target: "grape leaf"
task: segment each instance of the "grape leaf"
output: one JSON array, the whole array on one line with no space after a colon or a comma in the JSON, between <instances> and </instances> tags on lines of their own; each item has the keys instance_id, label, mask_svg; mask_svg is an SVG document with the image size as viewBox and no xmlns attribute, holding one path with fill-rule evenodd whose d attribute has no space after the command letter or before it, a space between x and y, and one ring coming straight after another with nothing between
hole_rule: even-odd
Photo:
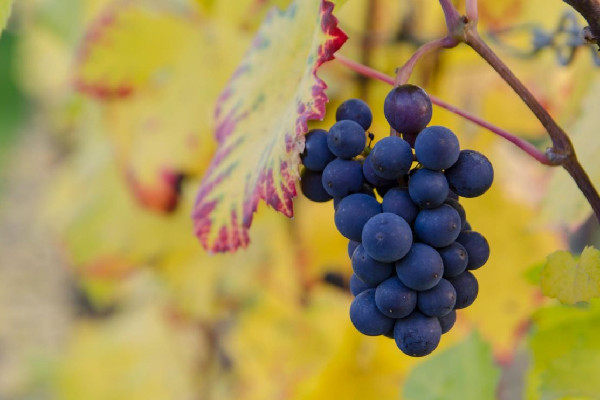
<instances>
[{"instance_id":1,"label":"grape leaf","mask_svg":"<svg viewBox=\"0 0 600 400\"><path fill-rule=\"evenodd\" d=\"M273 10L259 30L251 48L220 97L216 111L216 137L220 145L200 186L193 214L196 234L204 247L210 251L234 251L249 244L248 231L260 199L290 218L293 214L292 198L296 195L295 182L298 178L299 154L303 149L307 120L323 118L325 108L325 83L315 75L320 65L331 59L347 38L337 26L337 19L332 15L333 3L325 1L295 0L285 12Z\"/></svg>"},{"instance_id":2,"label":"grape leaf","mask_svg":"<svg viewBox=\"0 0 600 400\"><path fill-rule=\"evenodd\" d=\"M12 4L13 4L13 0L0 0L0 35L5 27L11 12Z\"/></svg>"},{"instance_id":3,"label":"grape leaf","mask_svg":"<svg viewBox=\"0 0 600 400\"><path fill-rule=\"evenodd\" d=\"M497 385L500 375L500 370L494 362L491 346L480 338L480 334L474 333L462 342L440 353L436 353L421 364L413 369L407 379L404 386L404 400L419 400L434 399L438 400L453 399L469 400L494 399Z\"/></svg>"},{"instance_id":4,"label":"grape leaf","mask_svg":"<svg viewBox=\"0 0 600 400\"><path fill-rule=\"evenodd\" d=\"M543 308L534 314L532 333L528 341L532 362L526 378L526 398L531 400L576 398L597 399L600 392L600 382L597 378L600 373L600 343L597 339L597 334L600 329L600 303L596 300L592 300L589 304L579 307L568 307L560 305Z\"/></svg>"},{"instance_id":5,"label":"grape leaf","mask_svg":"<svg viewBox=\"0 0 600 400\"><path fill-rule=\"evenodd\" d=\"M573 304L584 301L588 301L592 298L600 296L600 251L588 245L583 251L578 261L568 251L558 251L549 255L545 264L541 272L541 284L543 293L547 296L557 299L566 304Z\"/></svg>"}]
</instances>

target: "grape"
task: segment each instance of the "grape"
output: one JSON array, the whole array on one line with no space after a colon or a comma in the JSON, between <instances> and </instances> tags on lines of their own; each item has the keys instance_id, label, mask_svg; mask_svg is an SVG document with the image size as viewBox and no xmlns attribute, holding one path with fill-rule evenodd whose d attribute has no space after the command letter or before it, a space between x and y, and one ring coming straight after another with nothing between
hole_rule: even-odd
<instances>
[{"instance_id":1,"label":"grape","mask_svg":"<svg viewBox=\"0 0 600 400\"><path fill-rule=\"evenodd\" d=\"M416 139L414 147L417 160L427 169L439 171L449 168L458 160L460 149L458 139L452 131L442 126L431 126L422 130Z\"/></svg>"},{"instance_id":2,"label":"grape","mask_svg":"<svg viewBox=\"0 0 600 400\"><path fill-rule=\"evenodd\" d=\"M397 187L389 190L383 197L382 208L383 212L389 212L398 215L404 219L409 223L413 222L419 210L419 208L413 202L409 195L407 189Z\"/></svg>"},{"instance_id":3,"label":"grape","mask_svg":"<svg viewBox=\"0 0 600 400\"><path fill-rule=\"evenodd\" d=\"M351 240L348 242L348 246L347 249L349 258L352 258L354 251L360 244L360 242Z\"/></svg>"},{"instance_id":4,"label":"grape","mask_svg":"<svg viewBox=\"0 0 600 400\"><path fill-rule=\"evenodd\" d=\"M442 331L442 335L448 332L453 326L456 320L456 312L457 311L453 310L451 312L441 317L438 317Z\"/></svg>"},{"instance_id":5,"label":"grape","mask_svg":"<svg viewBox=\"0 0 600 400\"><path fill-rule=\"evenodd\" d=\"M414 243L407 255L396 263L396 273L401 282L406 286L412 289L420 291L431 289L442 279L443 273L443 262L441 257L437 251L432 247L422 243Z\"/></svg>"},{"instance_id":6,"label":"grape","mask_svg":"<svg viewBox=\"0 0 600 400\"><path fill-rule=\"evenodd\" d=\"M465 210L461 204L456 200L449 198L447 198L445 202L447 204L454 208L458 213L461 221L461 230L463 230L466 225L466 214Z\"/></svg>"},{"instance_id":7,"label":"grape","mask_svg":"<svg viewBox=\"0 0 600 400\"><path fill-rule=\"evenodd\" d=\"M388 94L384 102L384 113L387 120L391 127L399 133L408 134L416 134L426 127L430 121L432 116L432 105L428 95L423 89L413 85L405 84L392 89Z\"/></svg>"},{"instance_id":8,"label":"grape","mask_svg":"<svg viewBox=\"0 0 600 400\"><path fill-rule=\"evenodd\" d=\"M353 324L359 332L369 336L375 336L387 333L392 327L394 323L393 319L387 317L380 312L375 303L375 289L367 289L355 297L350 307L350 318Z\"/></svg>"},{"instance_id":9,"label":"grape","mask_svg":"<svg viewBox=\"0 0 600 400\"><path fill-rule=\"evenodd\" d=\"M363 227L368 220L381 212L381 206L375 198L365 194L359 193L349 195L341 200L335 212L334 219L335 224L339 232L345 237L352 240L357 241L361 241Z\"/></svg>"},{"instance_id":10,"label":"grape","mask_svg":"<svg viewBox=\"0 0 600 400\"><path fill-rule=\"evenodd\" d=\"M441 337L442 331L440 323L438 319L434 317L428 317L416 311L406 318L397 320L394 329L394 336L396 344L401 351L409 356L420 357L430 354L438 345Z\"/></svg>"},{"instance_id":11,"label":"grape","mask_svg":"<svg viewBox=\"0 0 600 400\"><path fill-rule=\"evenodd\" d=\"M397 180L390 180L379 177L375 172L371 160L371 155L369 154L365 159L363 165L363 175L365 180L377 188L393 187L398 185Z\"/></svg>"},{"instance_id":12,"label":"grape","mask_svg":"<svg viewBox=\"0 0 600 400\"><path fill-rule=\"evenodd\" d=\"M370 158L375 174L382 178L390 180L398 179L409 172L413 159L412 150L407 142L400 138L395 136L387 136L376 143L373 148L370 154Z\"/></svg>"},{"instance_id":13,"label":"grape","mask_svg":"<svg viewBox=\"0 0 600 400\"><path fill-rule=\"evenodd\" d=\"M472 230L472 228L470 224L468 223L470 222L465 221L465 223L462 229L462 231L465 231Z\"/></svg>"},{"instance_id":14,"label":"grape","mask_svg":"<svg viewBox=\"0 0 600 400\"><path fill-rule=\"evenodd\" d=\"M363 186L362 166L359 161L341 159L337 158L330 162L323 171L322 180L322 184L329 195L335 198L340 198L361 190Z\"/></svg>"},{"instance_id":15,"label":"grape","mask_svg":"<svg viewBox=\"0 0 600 400\"><path fill-rule=\"evenodd\" d=\"M333 154L340 158L346 159L350 159L362 153L366 144L366 138L364 130L358 123L350 120L342 120L332 126L327 136L327 143L330 150Z\"/></svg>"},{"instance_id":16,"label":"grape","mask_svg":"<svg viewBox=\"0 0 600 400\"><path fill-rule=\"evenodd\" d=\"M451 167L445 171L446 177L451 188L454 191L460 196L470 198L479 196L486 192L490 187L493 181L494 174L492 165L484 155L474 150L462 150L456 163Z\"/></svg>"},{"instance_id":17,"label":"grape","mask_svg":"<svg viewBox=\"0 0 600 400\"><path fill-rule=\"evenodd\" d=\"M323 171L327 164L335 158L334 154L329 149L327 142L327 131L320 129L313 129L308 132L305 138L305 147L304 151L301 155L302 162L307 169L314 171Z\"/></svg>"},{"instance_id":18,"label":"grape","mask_svg":"<svg viewBox=\"0 0 600 400\"><path fill-rule=\"evenodd\" d=\"M484 236L477 232L468 230L461 232L456 241L464 247L468 255L467 269L472 270L478 269L486 263L489 257L490 253L489 245Z\"/></svg>"},{"instance_id":19,"label":"grape","mask_svg":"<svg viewBox=\"0 0 600 400\"><path fill-rule=\"evenodd\" d=\"M351 260L354 273L367 284L374 286L382 282L393 274L393 264L380 262L375 260L369 256L362 245L359 245L354 252Z\"/></svg>"},{"instance_id":20,"label":"grape","mask_svg":"<svg viewBox=\"0 0 600 400\"><path fill-rule=\"evenodd\" d=\"M434 208L443 204L447 197L449 189L447 181L443 173L426 169L418 169L409 177L408 190L411 198L413 202L424 208Z\"/></svg>"},{"instance_id":21,"label":"grape","mask_svg":"<svg viewBox=\"0 0 600 400\"><path fill-rule=\"evenodd\" d=\"M442 258L444 266L444 278L454 277L459 275L466 270L468 261L468 254L464 247L459 242L454 242L450 245L437 250Z\"/></svg>"},{"instance_id":22,"label":"grape","mask_svg":"<svg viewBox=\"0 0 600 400\"><path fill-rule=\"evenodd\" d=\"M456 193L451 190L449 190L448 196L447 200L451 199L454 200L459 201L459 197Z\"/></svg>"},{"instance_id":23,"label":"grape","mask_svg":"<svg viewBox=\"0 0 600 400\"><path fill-rule=\"evenodd\" d=\"M364 101L355 98L344 101L336 110L336 121L347 120L351 120L361 125L364 131L368 130L372 122L372 114L370 108Z\"/></svg>"},{"instance_id":24,"label":"grape","mask_svg":"<svg viewBox=\"0 0 600 400\"><path fill-rule=\"evenodd\" d=\"M460 232L461 222L457 211L446 203L435 209L425 209L420 211L415 220L414 225L415 232L418 238L425 243L435 247L444 247L449 245L456 240Z\"/></svg>"},{"instance_id":25,"label":"grape","mask_svg":"<svg viewBox=\"0 0 600 400\"><path fill-rule=\"evenodd\" d=\"M436 317L441 317L452 311L456 303L456 291L450 282L442 278L436 286L428 290L419 292L417 304L420 311L426 315Z\"/></svg>"},{"instance_id":26,"label":"grape","mask_svg":"<svg viewBox=\"0 0 600 400\"><path fill-rule=\"evenodd\" d=\"M378 285L375 294L375 302L380 311L385 315L392 318L403 318L409 315L415 308L417 301L417 293L403 285L397 277L391 277Z\"/></svg>"},{"instance_id":27,"label":"grape","mask_svg":"<svg viewBox=\"0 0 600 400\"><path fill-rule=\"evenodd\" d=\"M305 197L312 201L317 202L327 202L332 198L323 186L322 181L322 173L314 171L304 168L301 174L301 178L300 183L301 190Z\"/></svg>"},{"instance_id":28,"label":"grape","mask_svg":"<svg viewBox=\"0 0 600 400\"><path fill-rule=\"evenodd\" d=\"M367 253L374 259L383 262L393 262L402 258L408 253L412 244L412 232L410 227L406 221L398 215L390 213L381 213L368 220L363 229L362 236L362 243Z\"/></svg>"},{"instance_id":29,"label":"grape","mask_svg":"<svg viewBox=\"0 0 600 400\"><path fill-rule=\"evenodd\" d=\"M358 277L356 274L352 274L349 283L351 293L355 296L364 291L373 287L373 286L369 285Z\"/></svg>"},{"instance_id":30,"label":"grape","mask_svg":"<svg viewBox=\"0 0 600 400\"><path fill-rule=\"evenodd\" d=\"M414 148L417 136L418 136L418 132L416 133L410 133L412 134L404 133L402 134L402 138L413 148Z\"/></svg>"},{"instance_id":31,"label":"grape","mask_svg":"<svg viewBox=\"0 0 600 400\"><path fill-rule=\"evenodd\" d=\"M448 279L456 291L456 300L455 309L461 309L470 306L475 300L478 294L478 282L474 275L468 271L466 271L455 277Z\"/></svg>"}]
</instances>

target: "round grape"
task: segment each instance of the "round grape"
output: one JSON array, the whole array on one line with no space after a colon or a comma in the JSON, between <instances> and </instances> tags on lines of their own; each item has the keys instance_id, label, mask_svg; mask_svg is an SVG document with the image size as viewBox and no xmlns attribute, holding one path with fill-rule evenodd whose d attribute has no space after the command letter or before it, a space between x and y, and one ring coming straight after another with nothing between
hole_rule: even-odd
<instances>
[{"instance_id":1,"label":"round grape","mask_svg":"<svg viewBox=\"0 0 600 400\"><path fill-rule=\"evenodd\" d=\"M486 263L489 258L490 252L489 244L483 235L478 232L469 230L461 232L456 241L464 247L468 255L467 269L472 270L478 269Z\"/></svg>"},{"instance_id":2,"label":"round grape","mask_svg":"<svg viewBox=\"0 0 600 400\"><path fill-rule=\"evenodd\" d=\"M337 158L330 162L324 169L322 177L322 184L329 195L335 198L341 198L353 193L361 191L363 186L362 165L357 161Z\"/></svg>"},{"instance_id":3,"label":"round grape","mask_svg":"<svg viewBox=\"0 0 600 400\"><path fill-rule=\"evenodd\" d=\"M454 326L456 319L456 312L457 311L453 310L451 312L441 317L438 317L442 331L442 335L448 332Z\"/></svg>"},{"instance_id":4,"label":"round grape","mask_svg":"<svg viewBox=\"0 0 600 400\"><path fill-rule=\"evenodd\" d=\"M314 202L326 202L332 199L331 195L327 192L323 186L322 181L322 173L310 170L305 168L301 174L300 186L301 190L305 197Z\"/></svg>"},{"instance_id":5,"label":"round grape","mask_svg":"<svg viewBox=\"0 0 600 400\"><path fill-rule=\"evenodd\" d=\"M414 243L407 255L396 263L396 272L398 277L403 284L411 289L421 291L431 289L442 279L443 273L443 262L441 257L437 251L432 247L422 243Z\"/></svg>"},{"instance_id":6,"label":"round grape","mask_svg":"<svg viewBox=\"0 0 600 400\"><path fill-rule=\"evenodd\" d=\"M416 139L414 147L417 160L427 169L439 171L446 169L452 166L458 159L460 151L459 142L455 134L447 128L440 126L431 126L422 130Z\"/></svg>"},{"instance_id":7,"label":"round grape","mask_svg":"<svg viewBox=\"0 0 600 400\"><path fill-rule=\"evenodd\" d=\"M470 198L479 196L486 192L490 187L493 181L494 174L492 165L484 155L474 150L462 150L456 163L445 171L445 174L451 189L460 196Z\"/></svg>"},{"instance_id":8,"label":"round grape","mask_svg":"<svg viewBox=\"0 0 600 400\"><path fill-rule=\"evenodd\" d=\"M468 254L464 247L459 242L454 242L450 245L437 250L442 258L444 266L444 277L446 278L458 276L466 270L468 261Z\"/></svg>"},{"instance_id":9,"label":"round grape","mask_svg":"<svg viewBox=\"0 0 600 400\"><path fill-rule=\"evenodd\" d=\"M360 242L358 241L349 240L347 248L349 258L352 258L352 256L355 250L360 244Z\"/></svg>"},{"instance_id":10,"label":"round grape","mask_svg":"<svg viewBox=\"0 0 600 400\"><path fill-rule=\"evenodd\" d=\"M417 86L409 84L405 84L394 88L389 92L384 101L384 113L387 120L391 127L399 133L408 134L416 134L426 127L430 121L432 116L432 105L428 95L423 89Z\"/></svg>"},{"instance_id":11,"label":"round grape","mask_svg":"<svg viewBox=\"0 0 600 400\"><path fill-rule=\"evenodd\" d=\"M449 189L447 181L443 173L422 168L415 171L409 178L408 189L411 199L422 208L434 208L443 204L447 197Z\"/></svg>"},{"instance_id":12,"label":"round grape","mask_svg":"<svg viewBox=\"0 0 600 400\"><path fill-rule=\"evenodd\" d=\"M335 158L335 156L329 149L327 142L327 132L322 129L313 129L308 132L305 138L305 147L304 151L301 155L302 162L307 169L315 171L323 171L327 164Z\"/></svg>"},{"instance_id":13,"label":"round grape","mask_svg":"<svg viewBox=\"0 0 600 400\"><path fill-rule=\"evenodd\" d=\"M461 221L461 230L464 230L465 227L467 222L466 221L466 212L464 208L458 201L451 198L446 198L445 203L449 205L455 209L458 213Z\"/></svg>"},{"instance_id":14,"label":"round grape","mask_svg":"<svg viewBox=\"0 0 600 400\"><path fill-rule=\"evenodd\" d=\"M375 289L367 289L356 296L350 306L350 319L357 330L365 335L372 336L382 335L388 332L392 327L394 323L393 319L387 317L380 312L375 303Z\"/></svg>"},{"instance_id":15,"label":"round grape","mask_svg":"<svg viewBox=\"0 0 600 400\"><path fill-rule=\"evenodd\" d=\"M375 174L382 178L389 180L393 180L398 179L409 172L413 159L412 149L408 143L399 137L393 136L387 136L376 143L373 148L370 154L370 158Z\"/></svg>"},{"instance_id":16,"label":"round grape","mask_svg":"<svg viewBox=\"0 0 600 400\"><path fill-rule=\"evenodd\" d=\"M381 213L368 220L363 229L362 236L362 243L367 253L376 260L383 262L394 262L405 256L411 248L413 238L411 229L408 223L398 215L390 213Z\"/></svg>"},{"instance_id":17,"label":"round grape","mask_svg":"<svg viewBox=\"0 0 600 400\"><path fill-rule=\"evenodd\" d=\"M398 185L397 180L393 180L385 179L380 177L375 173L374 168L371 161L371 155L369 154L365 159L363 165L363 175L366 181L371 184L377 188L386 188L384 187L390 188Z\"/></svg>"},{"instance_id":18,"label":"round grape","mask_svg":"<svg viewBox=\"0 0 600 400\"><path fill-rule=\"evenodd\" d=\"M375 302L380 311L385 315L391 318L403 318L409 315L414 310L417 303L417 293L403 285L397 277L391 277L378 285L375 294Z\"/></svg>"},{"instance_id":19,"label":"round grape","mask_svg":"<svg viewBox=\"0 0 600 400\"><path fill-rule=\"evenodd\" d=\"M415 220L414 225L415 232L418 238L425 243L435 247L444 247L449 245L456 240L460 232L461 224L460 217L455 209L445 203L439 207L432 209L424 209L420 211Z\"/></svg>"},{"instance_id":20,"label":"round grape","mask_svg":"<svg viewBox=\"0 0 600 400\"><path fill-rule=\"evenodd\" d=\"M327 136L327 143L330 150L337 157L345 159L350 159L362 153L366 144L366 136L363 128L356 122L349 120L343 120L336 123L331 127Z\"/></svg>"},{"instance_id":21,"label":"round grape","mask_svg":"<svg viewBox=\"0 0 600 400\"><path fill-rule=\"evenodd\" d=\"M366 290L374 287L361 280L356 274L352 274L350 278L349 284L351 293L355 296L356 296L360 293Z\"/></svg>"},{"instance_id":22,"label":"round grape","mask_svg":"<svg viewBox=\"0 0 600 400\"><path fill-rule=\"evenodd\" d=\"M354 252L351 260L354 273L362 280L366 283L373 286L377 285L382 282L393 274L393 264L380 262L375 260L369 256L362 245L359 245Z\"/></svg>"},{"instance_id":23,"label":"round grape","mask_svg":"<svg viewBox=\"0 0 600 400\"><path fill-rule=\"evenodd\" d=\"M355 193L343 198L335 211L334 220L336 226L339 232L346 238L356 241L361 241L363 228L366 222L372 217L381 213L381 206L375 198L365 194L359 193Z\"/></svg>"},{"instance_id":24,"label":"round grape","mask_svg":"<svg viewBox=\"0 0 600 400\"><path fill-rule=\"evenodd\" d=\"M436 286L428 290L419 292L417 304L420 311L426 315L436 317L441 317L452 311L456 303L456 292L452 284L445 279L441 279Z\"/></svg>"},{"instance_id":25,"label":"round grape","mask_svg":"<svg viewBox=\"0 0 600 400\"><path fill-rule=\"evenodd\" d=\"M354 98L345 101L336 109L336 121L351 120L361 125L364 131L368 130L372 122L372 113L368 105L362 100Z\"/></svg>"},{"instance_id":26,"label":"round grape","mask_svg":"<svg viewBox=\"0 0 600 400\"><path fill-rule=\"evenodd\" d=\"M442 334L442 329L439 320L434 317L428 317L419 312L415 311L409 316L403 319L397 320L394 329L394 336L396 344L401 351L409 356L420 357L427 355L437 348Z\"/></svg>"},{"instance_id":27,"label":"round grape","mask_svg":"<svg viewBox=\"0 0 600 400\"><path fill-rule=\"evenodd\" d=\"M382 208L383 212L389 212L400 216L409 223L412 223L419 211L419 209L415 203L411 199L407 189L396 187L387 191L383 197Z\"/></svg>"},{"instance_id":28,"label":"round grape","mask_svg":"<svg viewBox=\"0 0 600 400\"><path fill-rule=\"evenodd\" d=\"M477 279L475 277L471 272L466 271L455 277L448 279L456 291L456 300L455 309L462 309L471 305L477 297L479 288Z\"/></svg>"}]
</instances>

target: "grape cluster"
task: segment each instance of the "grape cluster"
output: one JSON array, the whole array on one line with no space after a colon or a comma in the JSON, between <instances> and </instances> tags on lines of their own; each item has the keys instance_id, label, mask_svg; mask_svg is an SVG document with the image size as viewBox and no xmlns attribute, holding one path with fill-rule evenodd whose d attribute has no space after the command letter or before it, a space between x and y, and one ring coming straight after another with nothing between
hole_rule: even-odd
<instances>
[{"instance_id":1,"label":"grape cluster","mask_svg":"<svg viewBox=\"0 0 600 400\"><path fill-rule=\"evenodd\" d=\"M305 151L301 156L304 166L301 176L301 190L306 197L319 203L333 199L335 210L334 222L339 232L349 240L348 251L354 273L350 280L350 290L355 297L350 307L350 318L357 330L366 335L385 335L394 339L401 351L410 356L425 356L436 348L442 335L451 329L456 319L456 310L472 305L478 293L478 283L472 272L485 264L489 256L489 245L483 235L471 229L464 209L459 202L460 197L476 197L487 191L493 180L493 168L485 156L473 150L461 150L454 132L442 126L428 126L432 116L431 101L423 89L413 85L403 85L393 89L385 99L384 114L391 127L403 137L391 136L383 138L371 148L367 145L367 133L372 121L372 114L367 104L357 99L346 100L336 111L336 122L329 131L314 129L307 134Z\"/></svg>"}]
</instances>

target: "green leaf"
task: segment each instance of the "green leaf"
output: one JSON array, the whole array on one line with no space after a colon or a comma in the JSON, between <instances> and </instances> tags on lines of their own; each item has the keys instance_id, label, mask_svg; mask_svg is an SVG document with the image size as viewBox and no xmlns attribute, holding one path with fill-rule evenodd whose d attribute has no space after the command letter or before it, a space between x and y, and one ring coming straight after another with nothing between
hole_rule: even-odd
<instances>
[{"instance_id":1,"label":"green leaf","mask_svg":"<svg viewBox=\"0 0 600 400\"><path fill-rule=\"evenodd\" d=\"M600 297L600 251L592 247L587 246L583 251L579 260L576 260L569 252L563 251L558 251L548 256L547 261L542 270L541 275L541 284L544 295L557 299L566 304L574 304L578 302L587 301L595 297Z\"/></svg>"},{"instance_id":2,"label":"green leaf","mask_svg":"<svg viewBox=\"0 0 600 400\"><path fill-rule=\"evenodd\" d=\"M533 319L534 323L529 343L532 357L532 364L527 376L526 387L527 399L535 400L539 399L548 400L570 398L597 399L600 392L600 341L598 341L598 332L600 332L600 303L594 299L589 305L577 307L557 306L545 308L537 312Z\"/></svg>"},{"instance_id":3,"label":"green leaf","mask_svg":"<svg viewBox=\"0 0 600 400\"><path fill-rule=\"evenodd\" d=\"M296 0L283 12L273 10L259 30L251 48L220 97L216 112L216 136L219 146L200 186L193 215L196 234L205 248L210 251L234 251L249 244L248 232L253 216L261 199L274 209L289 217L293 215L292 199L296 194L296 182L299 177L300 154L304 147L304 135L307 130L307 120L323 119L327 99L324 82L315 73L323 63L330 60L346 39L346 35L337 27L337 19L332 15L333 3L327 1Z\"/></svg>"},{"instance_id":4,"label":"green leaf","mask_svg":"<svg viewBox=\"0 0 600 400\"><path fill-rule=\"evenodd\" d=\"M443 352L433 356L414 369L407 379L404 388L404 399L409 400L486 400L495 398L496 388L500 375L500 369L495 365L490 345L482 340L479 334L474 333L461 343Z\"/></svg>"},{"instance_id":5,"label":"green leaf","mask_svg":"<svg viewBox=\"0 0 600 400\"><path fill-rule=\"evenodd\" d=\"M7 22L11 12L13 0L0 0L0 34L1 34L6 25Z\"/></svg>"}]
</instances>

